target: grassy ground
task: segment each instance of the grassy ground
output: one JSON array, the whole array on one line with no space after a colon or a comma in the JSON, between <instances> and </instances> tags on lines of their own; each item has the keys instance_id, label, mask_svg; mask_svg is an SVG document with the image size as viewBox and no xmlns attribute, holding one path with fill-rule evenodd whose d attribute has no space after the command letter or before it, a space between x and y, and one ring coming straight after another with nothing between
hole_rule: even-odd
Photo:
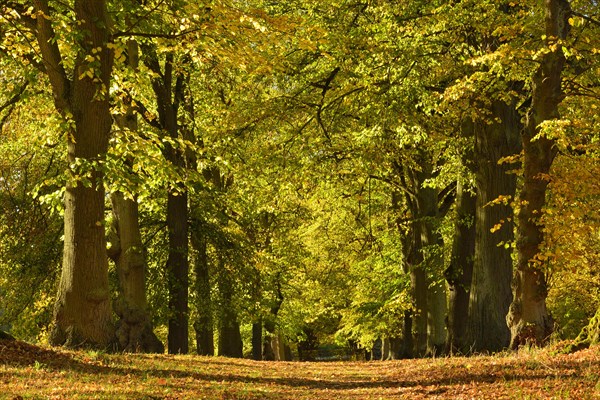
<instances>
[{"instance_id":1,"label":"grassy ground","mask_svg":"<svg viewBox=\"0 0 600 400\"><path fill-rule=\"evenodd\" d=\"M500 399L508 398L527 399L600 399L600 346L569 355L557 355L548 350L522 352L518 354L488 357L481 356L466 358L460 357L382 362L333 362L329 363L269 362L189 356L151 355L112 355L95 352L73 352L35 347L22 342L0 341L0 399L64 399L87 398L120 399L402 399Z\"/></svg>"}]
</instances>

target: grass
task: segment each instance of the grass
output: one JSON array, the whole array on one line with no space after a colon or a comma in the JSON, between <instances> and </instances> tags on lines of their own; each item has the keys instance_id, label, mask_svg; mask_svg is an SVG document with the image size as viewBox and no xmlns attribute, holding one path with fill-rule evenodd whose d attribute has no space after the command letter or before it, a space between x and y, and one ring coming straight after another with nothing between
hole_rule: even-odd
<instances>
[{"instance_id":1,"label":"grass","mask_svg":"<svg viewBox=\"0 0 600 400\"><path fill-rule=\"evenodd\" d=\"M494 356L457 357L379 362L338 362L316 363L286 362L258 362L246 360L192 356L113 354L43 348L16 341L0 341L0 399L241 399L445 399L589 399L600 398L600 346L568 355L557 355L548 350L532 351Z\"/></svg>"}]
</instances>

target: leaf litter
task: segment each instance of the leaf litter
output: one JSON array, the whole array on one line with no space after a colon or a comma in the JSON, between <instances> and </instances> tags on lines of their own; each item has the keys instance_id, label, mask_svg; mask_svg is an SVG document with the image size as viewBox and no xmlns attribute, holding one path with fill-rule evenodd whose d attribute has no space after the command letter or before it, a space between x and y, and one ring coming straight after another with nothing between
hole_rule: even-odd
<instances>
[{"instance_id":1,"label":"leaf litter","mask_svg":"<svg viewBox=\"0 0 600 400\"><path fill-rule=\"evenodd\" d=\"M248 360L182 355L110 354L91 351L73 351L41 347L18 341L0 340L0 399L24 399L234 399L239 400L262 399L461 399L600 399L600 346L570 354L560 354L551 349L522 351L491 356L451 357L391 361L317 362L260 362Z\"/></svg>"}]
</instances>

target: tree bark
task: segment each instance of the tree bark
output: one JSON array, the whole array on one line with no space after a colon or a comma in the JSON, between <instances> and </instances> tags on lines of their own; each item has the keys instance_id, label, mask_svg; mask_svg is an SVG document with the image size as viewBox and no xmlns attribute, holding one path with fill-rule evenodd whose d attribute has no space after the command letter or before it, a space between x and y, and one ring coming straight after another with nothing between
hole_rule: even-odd
<instances>
[{"instance_id":1,"label":"tree bark","mask_svg":"<svg viewBox=\"0 0 600 400\"><path fill-rule=\"evenodd\" d=\"M445 284L436 277L441 276L443 261L443 257L439 247L442 243L441 235L437 232L438 214L438 195L437 190L423 186L424 181L432 177L433 166L427 159L427 155L421 153L421 162L422 170L408 169L404 171L408 194L406 200L411 216L411 226L404 240L405 269L410 271L411 283L414 305L413 315L414 319L416 354L422 356L430 354L440 354L444 349L446 338L446 329L445 322L447 311L446 291Z\"/></svg>"},{"instance_id":2,"label":"tree bark","mask_svg":"<svg viewBox=\"0 0 600 400\"><path fill-rule=\"evenodd\" d=\"M559 106L564 97L562 89L562 72L566 61L560 41L567 38L570 26L568 21L571 15L570 3L566 0L544 0L545 26L547 52L542 55L539 66L532 78L532 99L522 136L523 150L523 185L518 197L517 234L517 262L513 283L514 297L507 319L511 334L510 348L515 349L525 344L541 345L546 342L553 329L553 321L546 308L547 288L544 259L539 256L544 237L543 227L539 221L543 213L550 169L557 152L553 139L545 136L541 131L540 124L546 121L560 118Z\"/></svg>"},{"instance_id":3,"label":"tree bark","mask_svg":"<svg viewBox=\"0 0 600 400\"><path fill-rule=\"evenodd\" d=\"M426 279L427 291L427 355L439 355L443 353L447 335L446 323L447 311L447 296L445 282L441 278L443 263L443 253L441 249L443 243L441 235L438 231L438 197L437 190L430 188L425 188L421 186L419 193L419 197L421 213L421 239L424 267L427 275Z\"/></svg>"},{"instance_id":4,"label":"tree bark","mask_svg":"<svg viewBox=\"0 0 600 400\"><path fill-rule=\"evenodd\" d=\"M475 223L476 195L469 190L464 188L464 184L459 182L457 186L457 212L450 264L445 274L450 289L449 296L448 331L446 352L450 354L457 352L463 352L466 346L466 329L468 322L468 312L475 251Z\"/></svg>"},{"instance_id":5,"label":"tree bark","mask_svg":"<svg viewBox=\"0 0 600 400\"><path fill-rule=\"evenodd\" d=\"M71 81L66 74L51 22L46 16L51 15L47 1L35 0L35 11L40 13L36 19L36 35L45 69L51 83L56 107L63 117L74 121L74 127L67 132L68 146L68 160L71 165L81 164L81 171L69 170L70 178L65 193L63 265L54 312L54 324L49 338L52 345L107 347L113 343L115 330L112 317L108 279L108 266L104 228L104 196L103 177L97 166L105 159L112 122L108 94L114 56L108 46L110 38L108 14L105 1L74 1L74 12L80 32L75 46L79 48ZM89 64L88 57L94 57L95 63ZM88 176L82 178L82 173Z\"/></svg>"},{"instance_id":6,"label":"tree bark","mask_svg":"<svg viewBox=\"0 0 600 400\"><path fill-rule=\"evenodd\" d=\"M509 172L514 166L506 163L498 165L500 158L519 154L520 150L519 136L522 129L521 118L513 103L507 104L501 101L493 101L490 110L490 121L474 121L476 185L477 188L475 254L469 304L469 318L466 335L467 341L462 350L466 352L483 351L495 352L508 347L510 337L505 318L512 300L511 283L513 264L510 247L514 239L513 226L513 210L510 203L514 197L516 189L516 175ZM491 203L503 195L507 201Z\"/></svg>"},{"instance_id":7,"label":"tree bark","mask_svg":"<svg viewBox=\"0 0 600 400\"><path fill-rule=\"evenodd\" d=\"M415 282L412 278L412 274L413 260L414 256L412 251L414 246L412 238L413 234L412 223L407 232L404 232L403 224L400 218L396 222L402 238L402 247L403 261L402 268L403 272L411 277L411 296L413 309L406 310L402 317L402 323L401 342L397 356L399 358L413 358L415 349L415 339L413 336L413 315L416 308L416 293ZM400 210L400 204L402 200L402 193L398 191L393 191L391 198L392 208L397 214ZM407 203L409 202L407 197Z\"/></svg>"},{"instance_id":8,"label":"tree bark","mask_svg":"<svg viewBox=\"0 0 600 400\"><path fill-rule=\"evenodd\" d=\"M187 354L189 350L188 346L188 306L189 268L188 259L187 192L178 193L172 192L168 194L167 203L167 226L169 242L169 254L167 263L169 298L169 307L171 314L168 325L168 348L169 354Z\"/></svg>"},{"instance_id":9,"label":"tree bark","mask_svg":"<svg viewBox=\"0 0 600 400\"><path fill-rule=\"evenodd\" d=\"M253 360L260 361L262 360L262 336L263 330L262 321L253 322L252 327L252 356Z\"/></svg>"},{"instance_id":10,"label":"tree bark","mask_svg":"<svg viewBox=\"0 0 600 400\"><path fill-rule=\"evenodd\" d=\"M412 328L413 320L412 311L408 310L403 314L402 333L402 337L399 351L398 352L397 359L406 358L414 358L414 341L412 332Z\"/></svg>"},{"instance_id":11,"label":"tree bark","mask_svg":"<svg viewBox=\"0 0 600 400\"><path fill-rule=\"evenodd\" d=\"M407 355L414 356L424 356L427 351L427 290L426 275L422 265L422 256L419 250L421 246L417 223L413 221L408 231L404 236L403 250L405 269L410 274L411 284L412 311L408 317L410 321L406 320L407 316L405 315L404 331L406 336L410 328L410 335L405 337L405 347Z\"/></svg>"},{"instance_id":12,"label":"tree bark","mask_svg":"<svg viewBox=\"0 0 600 400\"><path fill-rule=\"evenodd\" d=\"M108 255L114 260L119 281L119 292L115 307L115 311L119 317L116 333L119 349L130 352L140 352L163 353L165 348L154 333L147 305L145 281L145 271L146 267L139 225L138 206L136 200L126 199L122 192L115 192L111 196L113 215L113 229L116 237L112 242L112 246Z\"/></svg>"},{"instance_id":13,"label":"tree bark","mask_svg":"<svg viewBox=\"0 0 600 400\"><path fill-rule=\"evenodd\" d=\"M600 305L595 314L591 319L587 326L583 328L577 338L571 343L567 347L566 352L572 352L577 351L595 345L600 344Z\"/></svg>"},{"instance_id":14,"label":"tree bark","mask_svg":"<svg viewBox=\"0 0 600 400\"><path fill-rule=\"evenodd\" d=\"M188 215L187 190L182 183L176 182L169 185L167 189L167 203L166 218L169 246L168 260L166 265L170 315L168 325L168 353L173 354L185 354L189 352L188 337L188 292L189 286L188 237ZM172 53L166 53L163 69L161 67L156 50L150 46L144 46L145 55L144 63L158 76L152 79L152 85L156 98L159 117L159 128L172 139L176 139L180 136L178 120L178 113L181 103L185 101L184 92L186 81L182 73L174 73L174 58ZM170 143L166 143L163 152L165 159L173 165L176 169L183 170L186 165L183 150L174 148Z\"/></svg>"},{"instance_id":15,"label":"tree bark","mask_svg":"<svg viewBox=\"0 0 600 400\"><path fill-rule=\"evenodd\" d=\"M201 355L210 356L214 356L214 342L211 291L209 268L207 250L207 240L201 232L194 230L191 235L192 241L192 245L196 253L196 258L194 266L195 277L196 311L198 316L194 326L196 336L197 350L197 354Z\"/></svg>"},{"instance_id":16,"label":"tree bark","mask_svg":"<svg viewBox=\"0 0 600 400\"><path fill-rule=\"evenodd\" d=\"M219 262L220 266L219 271L218 287L220 295L219 326L218 355L226 357L243 358L243 346L237 314L233 302L233 295L234 291L232 279L224 264L224 260L221 256Z\"/></svg>"},{"instance_id":17,"label":"tree bark","mask_svg":"<svg viewBox=\"0 0 600 400\"><path fill-rule=\"evenodd\" d=\"M119 348L124 351L139 352L164 353L164 347L154 333L151 318L148 310L145 281L146 265L141 234L139 224L138 204L136 200L126 198L123 193L118 191L111 194L112 213L113 217L110 239L112 245L108 252L109 257L114 261L119 281L119 289L115 310L119 318L116 332ZM137 119L131 106L126 103L127 109L126 114L115 117L115 121L121 128L135 133L138 129ZM128 65L134 69L138 69L138 46L136 41L130 40L128 44ZM133 162L129 159L125 163L129 168Z\"/></svg>"},{"instance_id":18,"label":"tree bark","mask_svg":"<svg viewBox=\"0 0 600 400\"><path fill-rule=\"evenodd\" d=\"M263 360L268 361L274 361L276 358L272 345L272 341L276 334L276 320L280 309L284 300L280 282L276 282L276 287L277 297L274 304L271 307L269 316L263 320L265 334L263 338Z\"/></svg>"}]
</instances>

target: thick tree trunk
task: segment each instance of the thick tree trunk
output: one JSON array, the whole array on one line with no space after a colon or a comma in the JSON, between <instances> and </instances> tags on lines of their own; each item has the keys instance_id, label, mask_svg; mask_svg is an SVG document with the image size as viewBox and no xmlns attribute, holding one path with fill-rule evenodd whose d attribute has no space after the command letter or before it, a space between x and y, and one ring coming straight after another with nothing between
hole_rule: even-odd
<instances>
[{"instance_id":1,"label":"thick tree trunk","mask_svg":"<svg viewBox=\"0 0 600 400\"><path fill-rule=\"evenodd\" d=\"M269 361L273 361L277 358L273 349L272 342L276 334L276 326L275 322L277 319L278 314L284 300L283 294L279 282L277 285L277 298L275 302L270 309L270 315L264 321L264 328L265 334L263 340L263 360Z\"/></svg>"},{"instance_id":2,"label":"thick tree trunk","mask_svg":"<svg viewBox=\"0 0 600 400\"><path fill-rule=\"evenodd\" d=\"M403 351L403 342L401 337L392 337L390 338L389 339L389 350L386 357L386 360L397 360L403 358L402 349Z\"/></svg>"},{"instance_id":3,"label":"thick tree trunk","mask_svg":"<svg viewBox=\"0 0 600 400\"><path fill-rule=\"evenodd\" d=\"M438 214L438 195L435 189L423 187L425 180L431 177L432 167L423 156L422 171L406 170L406 180L413 194L406 199L411 213L412 222L408 233L404 234L404 243L403 247L405 264L405 270L410 270L412 295L414 304L414 308L412 313L414 320L416 355L421 356L429 354L440 354L444 349L446 338L446 329L445 322L447 311L446 289L444 283L435 277L442 272L443 258L439 247L442 243L441 235L437 232Z\"/></svg>"},{"instance_id":4,"label":"thick tree trunk","mask_svg":"<svg viewBox=\"0 0 600 400\"><path fill-rule=\"evenodd\" d=\"M237 320L237 315L229 310L225 311L221 316L219 329L218 348L218 355L223 357L242 358L243 356L243 345L241 336L239 323Z\"/></svg>"},{"instance_id":5,"label":"thick tree trunk","mask_svg":"<svg viewBox=\"0 0 600 400\"><path fill-rule=\"evenodd\" d=\"M457 212L450 265L444 273L450 289L449 298L448 331L446 353L463 352L466 344L466 329L468 322L468 314L470 293L475 250L475 223L476 195L466 188L460 181L457 186Z\"/></svg>"},{"instance_id":6,"label":"thick tree trunk","mask_svg":"<svg viewBox=\"0 0 600 400\"><path fill-rule=\"evenodd\" d=\"M285 338L281 332L277 332L276 334L271 337L271 341L270 345L272 349L274 356L275 361L292 361L291 350L285 339Z\"/></svg>"},{"instance_id":7,"label":"thick tree trunk","mask_svg":"<svg viewBox=\"0 0 600 400\"><path fill-rule=\"evenodd\" d=\"M93 165L103 161L106 154L112 121L107 89L110 85L112 66L112 52L107 46L110 34L105 1L90 2L79 0L74 3L75 16L81 33L77 45L79 50L72 82L66 75L59 49L56 43L50 20L46 18L37 18L37 36L43 61L52 85L56 107L67 118L72 117L76 127L65 135L68 139L68 160L70 164L81 163L84 171L71 171L65 194L63 266L54 313L54 326L50 335L50 341L53 345L108 347L114 340L114 333L108 279L108 266L104 228L104 199L103 176ZM34 1L35 8L45 15L51 15L47 1ZM85 57L94 57L97 65L89 65ZM80 172L89 173L87 178L80 178ZM85 75L90 70L93 76Z\"/></svg>"},{"instance_id":8,"label":"thick tree trunk","mask_svg":"<svg viewBox=\"0 0 600 400\"><path fill-rule=\"evenodd\" d=\"M218 314L219 318L218 329L218 344L217 355L226 357L243 358L243 346L237 314L233 300L234 292L234 287L232 277L225 265L225 261L222 256L218 256L219 272L217 283L219 294L219 307Z\"/></svg>"},{"instance_id":9,"label":"thick tree trunk","mask_svg":"<svg viewBox=\"0 0 600 400\"><path fill-rule=\"evenodd\" d=\"M275 323L269 320L264 320L264 328L265 334L263 338L262 355L262 359L266 361L275 361L275 353L272 346L272 338L274 337L276 328Z\"/></svg>"},{"instance_id":10,"label":"thick tree trunk","mask_svg":"<svg viewBox=\"0 0 600 400\"><path fill-rule=\"evenodd\" d=\"M421 240L424 266L427 276L426 280L427 286L427 355L440 355L444 351L447 334L446 324L447 310L447 295L445 283L441 278L441 274L443 265L442 240L441 234L437 231L438 217L438 199L437 190L430 188L421 188L419 194L421 205Z\"/></svg>"},{"instance_id":11,"label":"thick tree trunk","mask_svg":"<svg viewBox=\"0 0 600 400\"><path fill-rule=\"evenodd\" d=\"M397 357L398 359L409 358L414 358L414 341L412 331L412 324L413 322L412 311L408 310L404 314L403 318L402 331L402 337L400 347L398 351Z\"/></svg>"},{"instance_id":12,"label":"thick tree trunk","mask_svg":"<svg viewBox=\"0 0 600 400\"><path fill-rule=\"evenodd\" d=\"M389 360L391 348L390 339L384 336L381 340L381 361Z\"/></svg>"},{"instance_id":13,"label":"thick tree trunk","mask_svg":"<svg viewBox=\"0 0 600 400\"><path fill-rule=\"evenodd\" d=\"M432 176L432 166L427 162L423 162L423 171L413 171L413 189L416 193L416 200L417 208L415 214L419 238L416 243L421 246L416 248L420 254L421 264L420 268L425 276L426 303L427 327L427 349L426 354L433 355L442 353L444 349L447 335L446 326L447 300L445 283L440 279L443 268L443 254L440 247L443 243L437 225L439 221L438 196L437 190L427 187L423 187L424 182Z\"/></svg>"},{"instance_id":14,"label":"thick tree trunk","mask_svg":"<svg viewBox=\"0 0 600 400\"><path fill-rule=\"evenodd\" d=\"M167 190L167 208L166 217L169 245L169 253L166 267L170 315L168 325L168 350L169 354L188 353L188 292L189 286L188 237L188 215L187 190L181 182L169 183ZM148 46L144 46L145 55L144 64L157 75L152 80L152 85L156 98L159 117L158 127L173 140L180 138L180 127L178 123L178 114L180 105L186 100L184 94L186 80L182 73L175 68L173 54L167 52L162 68L155 48ZM163 152L165 159L171 163L176 169L183 170L186 166L186 160L182 150L178 149L167 143Z\"/></svg>"},{"instance_id":15,"label":"thick tree trunk","mask_svg":"<svg viewBox=\"0 0 600 400\"><path fill-rule=\"evenodd\" d=\"M145 260L143 252L143 246L139 227L138 206L136 200L126 199L121 191L111 194L113 217L113 228L116 237L109 252L109 256L114 260L119 280L119 293L115 307L115 311L119 317L116 334L120 350L133 352L145 352L164 353L164 347L154 333L147 305L145 282Z\"/></svg>"},{"instance_id":16,"label":"thick tree trunk","mask_svg":"<svg viewBox=\"0 0 600 400\"><path fill-rule=\"evenodd\" d=\"M191 236L192 238L192 245L196 253L196 257L194 266L195 278L196 309L197 315L197 319L194 324L195 334L196 332L197 353L198 355L214 356L214 330L212 312L211 290L207 250L207 241L203 234L199 232L193 232Z\"/></svg>"},{"instance_id":17,"label":"thick tree trunk","mask_svg":"<svg viewBox=\"0 0 600 400\"><path fill-rule=\"evenodd\" d=\"M188 252L188 221L187 192L183 191L179 193L174 192L168 193L167 204L167 225L169 241L169 254L167 262L170 316L168 326L168 354L188 354L188 300L189 275Z\"/></svg>"},{"instance_id":18,"label":"thick tree trunk","mask_svg":"<svg viewBox=\"0 0 600 400\"><path fill-rule=\"evenodd\" d=\"M252 358L257 361L262 360L262 336L263 330L262 321L257 321L252 324Z\"/></svg>"},{"instance_id":19,"label":"thick tree trunk","mask_svg":"<svg viewBox=\"0 0 600 400\"><path fill-rule=\"evenodd\" d=\"M553 329L553 322L546 308L547 285L545 274L545 261L539 255L544 238L543 227L539 221L543 213L550 169L556 154L555 141L541 133L540 123L560 118L558 107L563 98L561 75L566 61L559 41L567 38L569 32L571 11L568 0L545 0L545 24L547 52L541 57L539 66L532 79L532 101L522 136L523 148L523 185L518 198L519 209L517 219L517 264L513 281L514 299L507 317L507 322L511 332L510 347L514 349L527 344L540 345L545 343Z\"/></svg>"},{"instance_id":20,"label":"thick tree trunk","mask_svg":"<svg viewBox=\"0 0 600 400\"><path fill-rule=\"evenodd\" d=\"M474 125L476 182L477 189L475 255L470 296L467 344L461 349L466 352L475 351L498 351L508 346L510 337L505 318L512 300L511 281L513 264L510 247L514 239L513 226L513 211L510 203L514 197L516 186L516 175L509 172L515 166L507 163L498 165L500 158L520 154L520 133L522 129L521 118L514 105L496 101L491 106L490 121L476 121ZM507 201L489 204L501 197L502 195Z\"/></svg>"},{"instance_id":21,"label":"thick tree trunk","mask_svg":"<svg viewBox=\"0 0 600 400\"><path fill-rule=\"evenodd\" d=\"M139 224L138 204L136 200L126 198L122 192L113 192L111 196L112 212L113 216L110 239L112 245L108 251L109 257L114 261L119 281L119 289L115 310L119 318L116 333L119 349L132 352L143 352L164 353L164 347L154 333L151 318L148 310L145 281L146 265L143 246ZM138 129L137 119L131 106L127 104L128 108L126 114L115 117L116 122L120 128L136 133ZM138 46L136 41L130 40L128 44L128 65L134 69L138 69ZM131 159L127 159L126 166L131 167Z\"/></svg>"},{"instance_id":22,"label":"thick tree trunk","mask_svg":"<svg viewBox=\"0 0 600 400\"><path fill-rule=\"evenodd\" d=\"M399 358L413 358L415 353L415 339L413 336L413 315L416 309L416 286L415 288L416 279L413 279L412 274L414 254L413 255L414 242L412 238L414 229L411 227L408 232L404 232L402 221L398 219L397 224L403 239L402 244L403 261L402 268L403 272L411 277L411 287L412 309L406 310L403 315L402 320L401 344L397 356ZM392 193L392 209L397 212L400 210L400 204L402 196L400 192L396 191Z\"/></svg>"},{"instance_id":23,"label":"thick tree trunk","mask_svg":"<svg viewBox=\"0 0 600 400\"><path fill-rule=\"evenodd\" d=\"M571 343L567 347L566 352L572 352L577 351L595 345L600 344L600 305L594 315L586 327L584 327L576 339Z\"/></svg>"},{"instance_id":24,"label":"thick tree trunk","mask_svg":"<svg viewBox=\"0 0 600 400\"><path fill-rule=\"evenodd\" d=\"M419 252L420 244L420 237L417 238L417 230L414 222L411 231L407 237L407 241L411 241L412 248L405 246L408 250L408 254L405 253L405 262L408 266L411 282L411 292L413 303L413 309L411 313L412 322L410 324L414 330L411 334L413 347L412 354L418 356L424 356L427 351L427 277L422 264L422 257Z\"/></svg>"}]
</instances>

